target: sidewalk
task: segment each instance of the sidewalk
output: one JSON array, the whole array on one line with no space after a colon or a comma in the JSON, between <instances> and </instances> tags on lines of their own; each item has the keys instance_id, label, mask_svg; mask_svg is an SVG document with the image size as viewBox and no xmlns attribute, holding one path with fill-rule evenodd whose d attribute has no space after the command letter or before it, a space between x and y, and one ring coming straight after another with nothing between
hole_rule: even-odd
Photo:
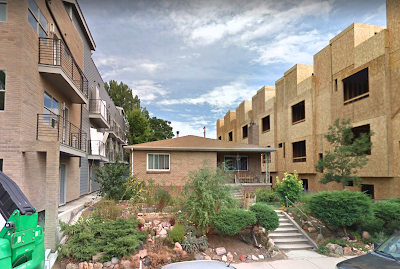
<instances>
[{"instance_id":1,"label":"sidewalk","mask_svg":"<svg viewBox=\"0 0 400 269\"><path fill-rule=\"evenodd\" d=\"M287 260L283 260L259 262L253 262L233 264L231 265L238 269L294 269L292 268L301 269L334 269L336 264L351 257L343 257L337 258L324 256L317 253L311 251L302 250L290 251L285 255L289 256Z\"/></svg>"}]
</instances>

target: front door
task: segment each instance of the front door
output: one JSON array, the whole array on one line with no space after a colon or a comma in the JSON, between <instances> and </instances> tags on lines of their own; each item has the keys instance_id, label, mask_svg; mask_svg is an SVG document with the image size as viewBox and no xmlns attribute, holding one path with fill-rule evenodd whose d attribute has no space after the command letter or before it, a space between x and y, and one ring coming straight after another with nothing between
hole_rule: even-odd
<instances>
[{"instance_id":1,"label":"front door","mask_svg":"<svg viewBox=\"0 0 400 269\"><path fill-rule=\"evenodd\" d=\"M60 186L59 201L59 205L64 205L66 202L66 164L61 164L60 167Z\"/></svg>"}]
</instances>

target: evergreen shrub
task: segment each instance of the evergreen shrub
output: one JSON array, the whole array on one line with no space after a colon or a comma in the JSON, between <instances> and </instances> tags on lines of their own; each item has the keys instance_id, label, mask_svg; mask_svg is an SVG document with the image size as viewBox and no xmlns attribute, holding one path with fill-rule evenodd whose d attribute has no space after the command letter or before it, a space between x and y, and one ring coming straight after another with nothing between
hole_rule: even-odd
<instances>
[{"instance_id":1,"label":"evergreen shrub","mask_svg":"<svg viewBox=\"0 0 400 269\"><path fill-rule=\"evenodd\" d=\"M258 188L255 190L256 194L256 202L275 202L279 201L279 198L277 194L273 189L269 188Z\"/></svg>"},{"instance_id":2,"label":"evergreen shrub","mask_svg":"<svg viewBox=\"0 0 400 269\"><path fill-rule=\"evenodd\" d=\"M241 209L237 209L233 210L225 210L221 211L216 214L213 222L216 229L219 234L223 236L228 235L232 236L236 234L241 230L256 223L257 221L255 213L250 211L246 211Z\"/></svg>"},{"instance_id":3,"label":"evergreen shrub","mask_svg":"<svg viewBox=\"0 0 400 269\"><path fill-rule=\"evenodd\" d=\"M264 228L268 231L274 231L279 225L279 218L276 212L269 206L265 204L261 203L257 203L251 206L250 207L250 211L255 213L256 218L257 222L258 225Z\"/></svg>"},{"instance_id":4,"label":"evergreen shrub","mask_svg":"<svg viewBox=\"0 0 400 269\"><path fill-rule=\"evenodd\" d=\"M182 244L184 237L186 233L185 228L185 226L181 224L178 224L174 225L172 230L169 231L169 235L173 243L180 242L178 243Z\"/></svg>"}]
</instances>

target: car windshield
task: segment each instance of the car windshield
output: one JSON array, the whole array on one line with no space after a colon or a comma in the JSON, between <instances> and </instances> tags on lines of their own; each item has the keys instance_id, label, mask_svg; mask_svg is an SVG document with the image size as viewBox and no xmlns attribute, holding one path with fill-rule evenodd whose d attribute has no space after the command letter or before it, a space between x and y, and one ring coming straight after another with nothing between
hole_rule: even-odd
<instances>
[{"instance_id":1,"label":"car windshield","mask_svg":"<svg viewBox=\"0 0 400 269\"><path fill-rule=\"evenodd\" d=\"M392 257L397 260L400 260L400 233L396 233L385 241L385 242L376 249L375 252L391 257Z\"/></svg>"}]
</instances>

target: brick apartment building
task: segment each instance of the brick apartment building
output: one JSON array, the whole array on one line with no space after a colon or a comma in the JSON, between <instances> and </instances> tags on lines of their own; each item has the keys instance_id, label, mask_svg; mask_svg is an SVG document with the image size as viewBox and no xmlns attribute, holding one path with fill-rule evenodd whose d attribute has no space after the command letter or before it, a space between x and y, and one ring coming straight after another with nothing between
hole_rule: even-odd
<instances>
[{"instance_id":1,"label":"brick apartment building","mask_svg":"<svg viewBox=\"0 0 400 269\"><path fill-rule=\"evenodd\" d=\"M40 218L44 219L45 239L46 248L54 249L57 242L58 207L93 191L97 190L99 186L92 182L93 168L114 159L116 155L123 155L122 146L126 144L125 130L126 126L122 108L116 107L106 92L102 79L91 57L91 53L95 50L95 43L76 0L0 0L0 164L0 169L17 183L37 210Z\"/></svg>"},{"instance_id":2,"label":"brick apartment building","mask_svg":"<svg viewBox=\"0 0 400 269\"><path fill-rule=\"evenodd\" d=\"M341 190L341 184L331 183L324 185L319 183L322 174L315 171L314 166L317 162L330 147L324 136L328 131L328 127L338 118L350 118L355 133L374 131L372 138L373 147L369 156L369 163L357 173L363 180L361 187L347 186L351 190L365 191L375 198L400 196L400 0L387 0L387 27L354 23L332 39L326 47L314 55L314 65L297 64L286 72L273 86L264 86L249 100L243 101L236 110L229 111L224 118L217 121L217 138L222 140L249 143L250 137L256 144L278 148L277 152L272 154L270 166L272 180L274 185L276 176L283 177L284 172L292 172L296 169L303 182L304 188L311 192L326 190Z\"/></svg>"}]
</instances>

